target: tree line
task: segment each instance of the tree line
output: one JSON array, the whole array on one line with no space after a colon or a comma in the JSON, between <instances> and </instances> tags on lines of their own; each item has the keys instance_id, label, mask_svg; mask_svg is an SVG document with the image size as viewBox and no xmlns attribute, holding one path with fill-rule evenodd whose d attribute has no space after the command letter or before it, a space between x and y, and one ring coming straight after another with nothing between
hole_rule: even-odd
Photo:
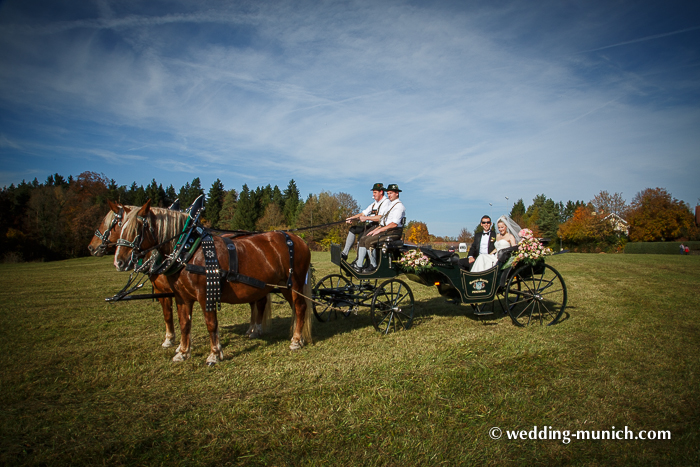
<instances>
[{"instance_id":1,"label":"tree line","mask_svg":"<svg viewBox=\"0 0 700 467\"><path fill-rule=\"evenodd\" d=\"M588 202L580 201L555 202L543 194L537 195L528 207L521 198L513 205L509 215L519 226L532 230L535 236L548 240L549 245L556 249L563 248L581 252L622 251L627 241L638 242L675 241L700 240L700 231L695 222L695 217L688 204L675 198L664 188L647 188L636 194L629 205L620 193L600 192ZM414 243L425 244L446 241L472 243L475 234L483 231L479 218L473 230L464 227L456 238L431 236L425 223L417 222L408 225L407 238Z\"/></svg>"},{"instance_id":2,"label":"tree line","mask_svg":"<svg viewBox=\"0 0 700 467\"><path fill-rule=\"evenodd\" d=\"M291 229L338 222L359 211L358 204L350 194L322 192L303 199L293 178L284 190L270 185L253 189L244 184L240 191L226 188L218 178L206 193L199 178L195 178L176 191L172 185L165 188L154 180L145 187L134 182L130 186L120 185L101 174L86 171L76 177L52 174L43 183L36 180L3 187L0 191L0 260L8 262L43 260L47 261L88 256L87 246L93 237L96 228L109 210L107 199L128 206L140 206L150 199L153 206L168 208L175 200L179 200L180 208L185 210L199 195L206 194L206 202L202 220L203 224L212 229L258 231ZM347 233L348 226L343 223L320 229L298 232L313 249L326 249L331 242L340 243Z\"/></svg>"},{"instance_id":3,"label":"tree line","mask_svg":"<svg viewBox=\"0 0 700 467\"><path fill-rule=\"evenodd\" d=\"M150 199L153 206L168 207L178 198L182 209L186 209L199 195L206 194L206 203L202 221L208 227L221 230L261 231L295 229L338 222L360 211L357 201L350 194L324 192L309 195L303 200L294 179L290 180L285 189L269 185L253 189L244 184L241 190L227 189L218 178L206 193L198 176L177 190L171 185L165 188L154 179L145 187L133 183L129 186L117 184L115 180L93 172L85 172L75 177L52 174L42 184L36 179L0 189L0 261L58 260L88 255L87 246L94 234L94 230L108 211L107 200L133 206L140 206ZM588 202L578 201L556 202L543 194L537 195L528 207L520 198L512 207L509 216L522 227L531 229L538 237L549 239L550 246L559 246L577 251L621 251L627 241L642 241L699 240L700 234L689 205L674 198L663 188L648 188L635 195L629 205L620 193L601 192ZM456 237L430 235L427 223L417 220L409 220L404 233L405 241L416 244L428 244L440 242L472 242L474 235L482 230L479 220L473 229L464 226ZM331 243L343 244L349 225L341 223L323 228L296 232L315 250L326 250Z\"/></svg>"}]
</instances>

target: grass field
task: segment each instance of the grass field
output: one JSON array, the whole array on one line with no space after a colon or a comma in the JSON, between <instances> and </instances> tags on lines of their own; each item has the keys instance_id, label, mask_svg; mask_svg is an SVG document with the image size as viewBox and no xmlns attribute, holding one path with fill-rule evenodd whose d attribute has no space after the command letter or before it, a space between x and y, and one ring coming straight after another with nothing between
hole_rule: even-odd
<instances>
[{"instance_id":1,"label":"grass field","mask_svg":"<svg viewBox=\"0 0 700 467\"><path fill-rule=\"evenodd\" d=\"M700 465L700 323L700 256L567 254L547 259L564 275L570 303L563 321L554 327L517 328L506 318L478 320L469 307L449 304L432 289L411 282L420 316L410 331L384 337L377 334L367 313L324 324L314 322L314 344L294 353L288 350L291 311L286 303L274 305L272 330L261 341L245 338L249 314L247 306L224 305L219 317L226 360L211 369L205 365L209 341L198 306L194 317L192 358L184 363L172 364L173 349L161 349L164 328L159 307L149 301L106 304L103 299L121 288L127 276L114 271L110 258L89 258L62 262L0 265L0 332L2 336L0 410L0 465L378 465ZM531 432L534 426L573 433L579 430L643 430L671 432L671 440L508 439L506 430ZM313 253L317 279L336 270L326 253ZM500 440L488 436L492 426L503 430Z\"/></svg>"}]
</instances>

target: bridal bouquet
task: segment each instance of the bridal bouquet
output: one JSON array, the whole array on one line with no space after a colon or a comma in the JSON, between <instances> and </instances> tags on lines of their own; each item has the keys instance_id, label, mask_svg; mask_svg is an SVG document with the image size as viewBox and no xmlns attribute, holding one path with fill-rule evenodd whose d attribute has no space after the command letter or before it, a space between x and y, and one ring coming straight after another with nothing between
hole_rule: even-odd
<instances>
[{"instance_id":1,"label":"bridal bouquet","mask_svg":"<svg viewBox=\"0 0 700 467\"><path fill-rule=\"evenodd\" d=\"M518 245L518 251L515 257L514 264L517 263L529 264L533 265L543 259L547 255L551 255L552 253L551 249L542 245L538 239L534 237L532 231L529 229L522 229L519 233L521 239Z\"/></svg>"},{"instance_id":2,"label":"bridal bouquet","mask_svg":"<svg viewBox=\"0 0 700 467\"><path fill-rule=\"evenodd\" d=\"M511 256L511 257L504 267L505 268L513 266L519 263L533 265L539 262L547 255L551 255L552 253L551 249L542 245L538 239L534 237L532 231L529 229L523 229L518 233L521 238L518 247L518 252Z\"/></svg>"},{"instance_id":3,"label":"bridal bouquet","mask_svg":"<svg viewBox=\"0 0 700 467\"><path fill-rule=\"evenodd\" d=\"M434 269L428 257L423 254L419 249L412 249L414 250L409 250L403 253L399 259L395 261L403 272L412 273L420 273L425 271L429 271Z\"/></svg>"}]
</instances>

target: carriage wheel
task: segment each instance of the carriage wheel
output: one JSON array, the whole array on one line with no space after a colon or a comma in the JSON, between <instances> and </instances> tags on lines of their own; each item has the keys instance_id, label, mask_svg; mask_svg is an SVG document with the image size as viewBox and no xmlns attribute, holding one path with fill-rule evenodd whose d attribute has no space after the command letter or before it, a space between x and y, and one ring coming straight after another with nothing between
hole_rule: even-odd
<instances>
[{"instance_id":1,"label":"carriage wheel","mask_svg":"<svg viewBox=\"0 0 700 467\"><path fill-rule=\"evenodd\" d=\"M508 282L505 294L505 302L508 308L508 313L516 326L527 326L531 324L550 325L555 324L561 317L567 304L567 292L565 284L560 274L550 266L545 264L534 267L530 265L525 265L517 269Z\"/></svg>"},{"instance_id":2,"label":"carriage wheel","mask_svg":"<svg viewBox=\"0 0 700 467\"><path fill-rule=\"evenodd\" d=\"M372 299L371 308L371 313L374 326L377 330L385 334L409 329L412 323L414 314L414 298L410 287L402 281L397 279L391 279L381 284L376 290Z\"/></svg>"},{"instance_id":3,"label":"carriage wheel","mask_svg":"<svg viewBox=\"0 0 700 467\"><path fill-rule=\"evenodd\" d=\"M343 296L342 292L334 293L335 290L344 289L351 284L349 280L340 274L332 274L322 278L315 286L312 291L312 298L315 300L312 302L314 315L321 322L326 322L332 319L337 319L338 315L349 316L354 305L347 298Z\"/></svg>"}]
</instances>

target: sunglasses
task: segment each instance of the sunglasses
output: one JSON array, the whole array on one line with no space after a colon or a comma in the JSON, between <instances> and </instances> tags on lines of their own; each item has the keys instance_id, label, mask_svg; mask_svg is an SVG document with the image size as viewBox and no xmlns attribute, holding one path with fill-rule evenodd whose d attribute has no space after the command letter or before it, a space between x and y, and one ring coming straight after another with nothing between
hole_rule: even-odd
<instances>
[{"instance_id":1,"label":"sunglasses","mask_svg":"<svg viewBox=\"0 0 700 467\"><path fill-rule=\"evenodd\" d=\"M481 222L481 224L486 225L491 224L491 222Z\"/></svg>"}]
</instances>

